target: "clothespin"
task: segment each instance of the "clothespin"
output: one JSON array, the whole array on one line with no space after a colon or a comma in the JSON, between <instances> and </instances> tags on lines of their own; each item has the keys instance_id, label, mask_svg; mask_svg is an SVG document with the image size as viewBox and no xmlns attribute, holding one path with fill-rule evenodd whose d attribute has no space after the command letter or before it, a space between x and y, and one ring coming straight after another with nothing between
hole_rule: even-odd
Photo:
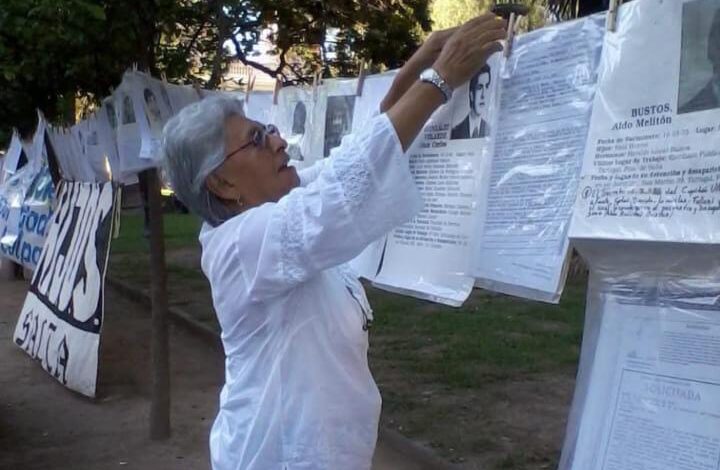
<instances>
[{"instance_id":1,"label":"clothespin","mask_svg":"<svg viewBox=\"0 0 720 470\"><path fill-rule=\"evenodd\" d=\"M138 70L138 66L137 62L133 62L132 67L133 72L137 72Z\"/></svg>"},{"instance_id":2,"label":"clothespin","mask_svg":"<svg viewBox=\"0 0 720 470\"><path fill-rule=\"evenodd\" d=\"M509 58L512 52L513 45L515 33L515 28L517 16L515 12L511 12L508 21L508 26L507 31L506 42L504 50L504 56L506 59Z\"/></svg>"},{"instance_id":3,"label":"clothespin","mask_svg":"<svg viewBox=\"0 0 720 470\"><path fill-rule=\"evenodd\" d=\"M610 32L614 32L616 31L618 11L619 8L622 3L622 0L610 0L609 8L608 10L606 26L606 30Z\"/></svg>"},{"instance_id":4,"label":"clothespin","mask_svg":"<svg viewBox=\"0 0 720 470\"><path fill-rule=\"evenodd\" d=\"M369 65L363 60L361 63L358 79L356 92L356 96L361 97L363 91L365 79L369 68Z\"/></svg>"},{"instance_id":5,"label":"clothespin","mask_svg":"<svg viewBox=\"0 0 720 470\"><path fill-rule=\"evenodd\" d=\"M276 78L273 94L273 105L277 105L278 103L278 98L279 92L282 86L280 78Z\"/></svg>"}]
</instances>

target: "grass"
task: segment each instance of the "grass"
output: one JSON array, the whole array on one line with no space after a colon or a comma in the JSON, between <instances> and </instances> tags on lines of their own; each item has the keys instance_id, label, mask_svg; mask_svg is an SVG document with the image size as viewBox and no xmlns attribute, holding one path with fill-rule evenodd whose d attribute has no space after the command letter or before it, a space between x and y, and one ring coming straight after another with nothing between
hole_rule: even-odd
<instances>
[{"instance_id":1,"label":"grass","mask_svg":"<svg viewBox=\"0 0 720 470\"><path fill-rule=\"evenodd\" d=\"M201 226L200 220L194 216L170 213L164 215L164 223L165 245L167 250L193 246L198 243L197 237ZM112 241L112 254L133 253L146 253L149 249L148 239L143 236L143 217L139 214L122 214L120 226L120 237Z\"/></svg>"},{"instance_id":2,"label":"grass","mask_svg":"<svg viewBox=\"0 0 720 470\"><path fill-rule=\"evenodd\" d=\"M378 353L389 354L405 368L420 374L426 374L452 387L471 388L486 384L488 380L501 380L520 373L541 373L575 365L578 357L584 307L584 285L570 284L559 306L521 300L506 296L483 295L479 291L459 310L383 292L373 289L369 293L377 314L373 330L378 335L376 343L381 349Z\"/></svg>"},{"instance_id":3,"label":"grass","mask_svg":"<svg viewBox=\"0 0 720 470\"><path fill-rule=\"evenodd\" d=\"M211 299L209 284L195 261L195 254L199 248L198 234L201 226L199 219L191 215L177 214L164 214L164 222L168 299L170 306L181 308L192 314L200 321L219 331ZM128 283L145 292L150 292L150 277L148 261L149 241L143 235L143 220L141 214L122 214L120 229L120 237L112 241L109 269L109 276ZM181 255L189 252L191 260L187 261Z\"/></svg>"},{"instance_id":4,"label":"grass","mask_svg":"<svg viewBox=\"0 0 720 470\"><path fill-rule=\"evenodd\" d=\"M584 309L585 285L579 282L569 282L559 305L544 304L476 290L462 308L452 308L386 292L367 286L368 295L375 311L375 322L370 334L370 364L383 396L383 424L426 443L450 461L468 464L469 468L532 469L554 468L558 459L567 408L579 353ZM189 215L165 214L165 223L169 301L217 329L208 283L197 265L199 220ZM113 241L109 274L144 289L150 289L147 263L148 241L143 237L142 216L136 214L123 214L120 238ZM540 413L545 419L522 418L523 409L529 414Z\"/></svg>"},{"instance_id":5,"label":"grass","mask_svg":"<svg viewBox=\"0 0 720 470\"><path fill-rule=\"evenodd\" d=\"M470 468L505 469L541 469L557 467L569 397L577 364L582 332L585 292L583 282L568 283L560 305L544 304L476 290L461 309L451 308L370 288L368 294L375 311L375 321L371 334L370 363L383 397L382 423L429 445L439 454L454 463L466 463ZM529 413L538 413L540 418L533 418Z\"/></svg>"}]
</instances>

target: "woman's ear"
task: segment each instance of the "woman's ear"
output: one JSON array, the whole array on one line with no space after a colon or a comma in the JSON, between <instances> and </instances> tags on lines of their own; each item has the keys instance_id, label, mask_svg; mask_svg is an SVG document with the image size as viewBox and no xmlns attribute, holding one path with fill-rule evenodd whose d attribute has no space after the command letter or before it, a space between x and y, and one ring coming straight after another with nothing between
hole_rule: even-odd
<instances>
[{"instance_id":1,"label":"woman's ear","mask_svg":"<svg viewBox=\"0 0 720 470\"><path fill-rule=\"evenodd\" d=\"M236 187L225 179L213 172L206 178L205 183L208 190L218 198L226 200L236 200L240 197Z\"/></svg>"}]
</instances>

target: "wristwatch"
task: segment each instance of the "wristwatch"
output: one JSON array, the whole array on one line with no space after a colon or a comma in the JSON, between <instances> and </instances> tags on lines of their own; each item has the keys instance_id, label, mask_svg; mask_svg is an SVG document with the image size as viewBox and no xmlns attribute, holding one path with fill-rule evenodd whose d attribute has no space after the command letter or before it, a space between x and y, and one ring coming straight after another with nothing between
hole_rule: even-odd
<instances>
[{"instance_id":1,"label":"wristwatch","mask_svg":"<svg viewBox=\"0 0 720 470\"><path fill-rule=\"evenodd\" d=\"M420 81L430 83L437 87L441 91L444 96L446 104L451 98L453 93L453 89L449 86L436 70L432 68L427 68L421 73L419 77Z\"/></svg>"}]
</instances>

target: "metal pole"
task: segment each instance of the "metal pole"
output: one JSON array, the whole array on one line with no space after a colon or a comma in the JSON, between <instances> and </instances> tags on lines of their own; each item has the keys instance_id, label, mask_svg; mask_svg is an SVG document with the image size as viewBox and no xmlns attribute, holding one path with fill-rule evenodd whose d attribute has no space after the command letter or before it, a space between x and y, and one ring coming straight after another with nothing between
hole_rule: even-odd
<instances>
[{"instance_id":1,"label":"metal pole","mask_svg":"<svg viewBox=\"0 0 720 470\"><path fill-rule=\"evenodd\" d=\"M170 435L170 404L168 319L167 278L165 262L163 218L159 178L156 169L145 170L145 176L147 180L147 194L149 210L150 244L150 260L152 315L151 350L152 376L152 388L150 422L150 437L154 440L167 439Z\"/></svg>"}]
</instances>

